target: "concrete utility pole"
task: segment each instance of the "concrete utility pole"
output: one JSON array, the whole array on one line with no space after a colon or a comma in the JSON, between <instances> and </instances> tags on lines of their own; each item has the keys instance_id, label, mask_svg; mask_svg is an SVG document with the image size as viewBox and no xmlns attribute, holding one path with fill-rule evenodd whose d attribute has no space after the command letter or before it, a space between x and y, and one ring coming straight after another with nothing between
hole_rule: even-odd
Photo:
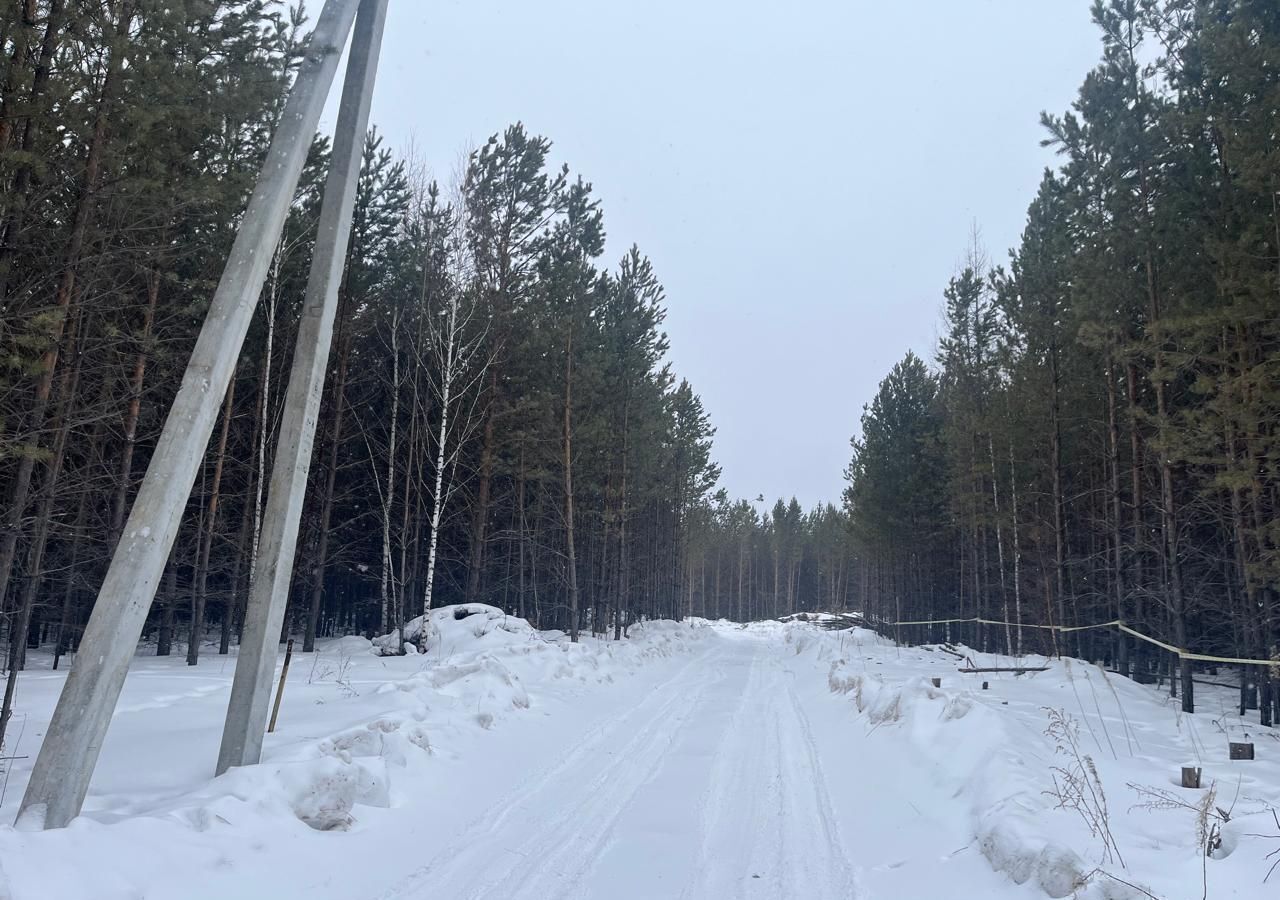
<instances>
[{"instance_id":1,"label":"concrete utility pole","mask_svg":"<svg viewBox=\"0 0 1280 900\"><path fill-rule=\"evenodd\" d=\"M216 770L219 775L233 766L259 763L267 719L272 680L292 573L299 526L336 313L338 289L344 267L388 0L362 0L355 26L309 277L264 516L258 564L251 583L238 659Z\"/></svg>"},{"instance_id":2,"label":"concrete utility pole","mask_svg":"<svg viewBox=\"0 0 1280 900\"><path fill-rule=\"evenodd\" d=\"M265 280L273 249L278 241L360 0L326 0L203 326L84 633L76 659L47 730L18 817L47 828L65 826L78 815L123 683L168 557Z\"/></svg>"}]
</instances>

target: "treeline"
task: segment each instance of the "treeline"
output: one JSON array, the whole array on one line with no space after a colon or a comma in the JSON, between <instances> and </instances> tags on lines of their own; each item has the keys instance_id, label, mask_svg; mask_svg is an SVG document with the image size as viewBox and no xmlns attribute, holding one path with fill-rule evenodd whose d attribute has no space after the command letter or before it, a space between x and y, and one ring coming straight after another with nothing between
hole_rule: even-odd
<instances>
[{"instance_id":1,"label":"treeline","mask_svg":"<svg viewBox=\"0 0 1280 900\"><path fill-rule=\"evenodd\" d=\"M1102 60L1086 77L1070 112L1042 120L1063 164L1045 175L1008 266L990 268L975 242L968 265L946 286L944 332L934 369L910 355L892 370L866 411L848 475L847 504L863 556L869 609L890 620L981 617L1027 624L1079 626L1119 619L1167 643L1202 653L1260 659L1279 658L1280 460L1280 200L1280 5L1262 0L1098 0L1092 10L1102 38ZM1193 700L1192 662L1110 631L1068 632L969 625L950 632L987 649L1057 651L1109 658L1120 670L1144 678L1163 670L1189 710ZM1263 723L1272 721L1275 667L1241 667L1260 688Z\"/></svg>"},{"instance_id":2,"label":"treeline","mask_svg":"<svg viewBox=\"0 0 1280 900\"><path fill-rule=\"evenodd\" d=\"M832 504L821 504L806 513L794 497L788 503L779 498L768 512L761 514L747 500L730 501L722 490L695 512L684 609L694 615L745 622L780 617L799 612L842 610L857 602L857 563L845 512Z\"/></svg>"},{"instance_id":3,"label":"treeline","mask_svg":"<svg viewBox=\"0 0 1280 900\"><path fill-rule=\"evenodd\" d=\"M387 632L432 604L491 602L546 627L619 632L630 620L687 612L699 524L707 521L718 470L710 458L712 430L696 392L665 363L664 292L649 261L634 247L613 267L603 264L603 214L588 182L549 162L550 142L514 124L470 155L456 184L438 184L413 155L397 156L373 132L366 147L285 627L311 649L318 635ZM189 355L306 40L305 16L259 0L22 0L0 10L0 598L12 670L22 667L27 646L73 652ZM162 655L184 642L192 665L211 643L224 653L236 639L256 554L264 497L306 280L329 147L315 143L281 241L273 248L270 273L146 629Z\"/></svg>"}]
</instances>

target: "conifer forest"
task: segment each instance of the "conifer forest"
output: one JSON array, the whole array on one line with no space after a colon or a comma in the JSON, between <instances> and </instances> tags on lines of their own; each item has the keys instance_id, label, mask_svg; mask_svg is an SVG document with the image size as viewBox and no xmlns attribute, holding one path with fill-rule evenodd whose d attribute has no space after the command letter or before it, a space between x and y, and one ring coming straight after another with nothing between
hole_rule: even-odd
<instances>
[{"instance_id":1,"label":"conifer forest","mask_svg":"<svg viewBox=\"0 0 1280 900\"><path fill-rule=\"evenodd\" d=\"M641 248L604 260L605 216L586 174L548 162L552 141L514 122L468 155L462 171L442 179L369 132L287 619L309 649L318 635L385 631L433 604L483 600L547 626L604 632L646 615L755 618L851 606L895 620L978 616L1032 624L1089 624L1123 618L1178 646L1237 655L1273 654L1280 639L1276 372L1280 313L1280 218L1275 127L1280 16L1267 2L1171 2L1097 5L1103 52L1070 110L1044 114L1044 135L1061 157L1030 201L1021 243L999 261L974 241L967 264L946 286L942 335L933 360L909 354L888 374L858 422L843 504L755 506L717 491L713 414L665 359L665 291ZM0 19L5 61L0 110L0 483L0 579L11 666L21 668L25 646L72 650L195 336L306 36L306 12L255 0L184 3L22 1ZM151 616L158 654L169 653L174 636L217 631L223 654L234 641L248 579L328 148L317 138L266 287ZM987 646L1043 648L1045 635L968 625ZM1107 652L1144 671L1169 662L1123 640Z\"/></svg>"},{"instance_id":2,"label":"conifer forest","mask_svg":"<svg viewBox=\"0 0 1280 900\"><path fill-rule=\"evenodd\" d=\"M587 176L548 163L551 141L514 122L469 155L460 177L443 182L369 132L287 618L309 650L318 635L384 632L434 604L486 601L550 628L616 630L640 616L758 616L844 602L853 558L839 509L778 505L765 523L750 505L717 494L711 419L694 388L667 365L661 277L636 246L615 261L602 259L606 220ZM21 668L24 645L72 649L181 375L293 70L305 49L304 16L261 2L77 4L54 1L10 9L3 24L7 73L0 145L5 191L0 286L4 369L0 389L0 471L6 496L0 567L13 664ZM201 646L185 637L216 629L223 654L234 643L255 549L272 444L306 277L328 147L322 137L315 144L248 339L149 623L162 656L181 635L194 666Z\"/></svg>"},{"instance_id":3,"label":"conifer forest","mask_svg":"<svg viewBox=\"0 0 1280 900\"><path fill-rule=\"evenodd\" d=\"M862 417L845 492L866 606L896 620L975 616L1018 623L1082 626L1120 619L1173 646L1232 657L1279 658L1280 391L1280 146L1276 142L1276 112L1280 105L1280 10L1271 3L1094 3L1104 53L1069 110L1043 115L1045 142L1060 154L1029 206L1020 244L999 264L974 245L964 268L944 287L944 319L933 363L909 354L889 372ZM1172 656L1122 635L1106 650L1084 630L1047 649L1113 658L1119 669L1143 677L1175 662ZM967 640L1016 652L1049 639L1014 628L968 626ZM1171 688L1193 703L1192 661L1183 658ZM1278 702L1272 678L1262 677L1261 691Z\"/></svg>"},{"instance_id":4,"label":"conifer forest","mask_svg":"<svg viewBox=\"0 0 1280 900\"><path fill-rule=\"evenodd\" d=\"M362 637L384 656L438 652L433 611L497 609L531 636L612 647L667 620L756 634L762 621L836 614L928 658L981 653L996 659L1087 659L1190 715L1213 683L1260 729L1280 725L1280 4L1270 0L1098 0L1077 4L1096 29L1097 54L1070 106L1041 113L1042 146L1052 154L1013 248L987 246L980 220L950 248L964 262L936 286L936 343L901 349L871 397L854 384L807 382L850 438L842 495L809 506L790 496L734 496L721 479L714 407L678 369L666 315L707 298L665 289L660 259L610 239L610 212L593 188L591 167L562 159L555 137L521 121L497 122L443 171L412 144L396 145L374 121L366 134L280 642L307 655ZM4 681L0 758L36 754L14 729L39 687L22 674L70 669L200 332L322 5L251 0L9 0L0 7L0 643ZM278 243L260 247L269 271L201 464L143 631L137 658L170 657L207 673L238 652L252 585L334 138L315 137ZM726 882L684 896L854 897L857 878L820 848L816 870L844 873L803 893L800 868L749 893ZM434 896L527 896L552 870L514 870L479 893L464 892L465 848ZM849 654L843 642L820 660L836 692ZM784 701L751 715L809 721ZM826 151L834 179L863 177L842 167L838 145ZM877 264L847 247L849 272ZM784 691L781 675L756 672L751 677ZM522 843L530 859L561 851ZM754 428L775 427L762 404Z\"/></svg>"}]
</instances>

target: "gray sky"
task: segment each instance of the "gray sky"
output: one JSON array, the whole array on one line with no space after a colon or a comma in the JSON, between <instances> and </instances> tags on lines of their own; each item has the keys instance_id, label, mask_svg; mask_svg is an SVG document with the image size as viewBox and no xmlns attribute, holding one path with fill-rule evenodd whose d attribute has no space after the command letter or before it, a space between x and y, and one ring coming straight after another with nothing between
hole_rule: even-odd
<instances>
[{"instance_id":1,"label":"gray sky","mask_svg":"<svg viewBox=\"0 0 1280 900\"><path fill-rule=\"evenodd\" d=\"M392 0L373 116L393 148L413 142L446 181L461 151L517 120L554 141L553 157L593 183L603 205L612 264L633 241L650 257L667 290L672 362L700 393L717 429L715 453L732 496L797 496L806 507L839 497L857 418L885 373L909 348L931 359L943 287L963 257L972 223L977 222L993 261L1004 262L1051 152L1039 147L1038 113L1065 110L1100 50L1085 0L920 0L916 2L707 0Z\"/></svg>"}]
</instances>

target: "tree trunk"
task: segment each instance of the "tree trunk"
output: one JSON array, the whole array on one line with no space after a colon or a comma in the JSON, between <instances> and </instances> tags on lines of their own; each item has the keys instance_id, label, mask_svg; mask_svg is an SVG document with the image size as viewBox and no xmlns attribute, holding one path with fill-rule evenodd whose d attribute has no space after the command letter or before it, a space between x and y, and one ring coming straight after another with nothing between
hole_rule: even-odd
<instances>
[{"instance_id":1,"label":"tree trunk","mask_svg":"<svg viewBox=\"0 0 1280 900\"><path fill-rule=\"evenodd\" d=\"M30 44L30 40L35 28L38 11L36 0L23 0L20 15L17 16L16 29L12 39L12 51L6 67L6 75L4 83L0 88L0 154L4 153L8 148L12 132L12 122L16 118L15 109L20 88L21 75L25 66ZM4 46L7 41L0 41L0 46Z\"/></svg>"},{"instance_id":2,"label":"tree trunk","mask_svg":"<svg viewBox=\"0 0 1280 900\"><path fill-rule=\"evenodd\" d=\"M573 335L571 325L566 350L563 422L563 452L566 534L567 570L569 598L570 630L570 640L576 643L579 638L579 599L575 545L574 505L572 471L572 369Z\"/></svg>"},{"instance_id":3,"label":"tree trunk","mask_svg":"<svg viewBox=\"0 0 1280 900\"><path fill-rule=\"evenodd\" d=\"M525 603L526 583L525 579L526 573L526 486L524 446L522 442L519 457L517 492L518 570L518 614L520 618L527 618Z\"/></svg>"},{"instance_id":4,"label":"tree trunk","mask_svg":"<svg viewBox=\"0 0 1280 900\"><path fill-rule=\"evenodd\" d=\"M398 629L403 647L403 618L396 606L394 576L392 569L391 517L395 490L396 462L400 392L399 319L397 311L392 318L392 403L387 468L387 485L383 495L382 563L380 577L381 633L386 633L393 627Z\"/></svg>"},{"instance_id":5,"label":"tree trunk","mask_svg":"<svg viewBox=\"0 0 1280 900\"><path fill-rule=\"evenodd\" d=\"M462 323L459 319L459 300L456 295L450 298L443 349L444 355L441 376L441 415L437 436L437 447L433 501L427 565L424 588L424 615L432 609L435 570L439 544L439 536L448 492L452 491L452 476L446 488L445 471L451 460L448 450L448 442L455 383L458 374ZM486 420L486 440L491 440L492 414Z\"/></svg>"},{"instance_id":6,"label":"tree trunk","mask_svg":"<svg viewBox=\"0 0 1280 900\"><path fill-rule=\"evenodd\" d=\"M157 639L157 656L170 656L171 649L174 614L177 592L177 561L171 558L164 575L162 593L162 604L161 619Z\"/></svg>"},{"instance_id":7,"label":"tree trunk","mask_svg":"<svg viewBox=\"0 0 1280 900\"><path fill-rule=\"evenodd\" d=\"M1022 605L1021 598L1021 550L1019 538L1019 524L1017 482L1012 436L1009 440L1009 461L1011 492L1011 501L1010 505L1012 526L1013 581L1016 629L1014 655L1020 657L1023 651Z\"/></svg>"},{"instance_id":8,"label":"tree trunk","mask_svg":"<svg viewBox=\"0 0 1280 900\"><path fill-rule=\"evenodd\" d=\"M1110 536L1112 548L1112 575L1114 610L1116 618L1123 621L1126 615L1125 604L1125 578L1122 533L1122 506L1120 469L1119 432L1117 405L1116 374L1113 351L1106 370L1108 414L1108 464L1110 479ZM1118 632L1116 638L1116 668L1123 677L1129 676L1128 653L1128 637L1122 632Z\"/></svg>"},{"instance_id":9,"label":"tree trunk","mask_svg":"<svg viewBox=\"0 0 1280 900\"><path fill-rule=\"evenodd\" d=\"M129 383L129 398L123 424L124 445L121 453L116 488L113 499L108 535L108 548L112 551L118 542L124 525L127 501L132 479L132 461L136 446L137 428L139 423L144 380L151 350L150 343L159 296L160 274L154 271L149 274L147 285L147 299L143 321L140 344Z\"/></svg>"},{"instance_id":10,"label":"tree trunk","mask_svg":"<svg viewBox=\"0 0 1280 900\"><path fill-rule=\"evenodd\" d=\"M1130 432L1130 483L1131 505L1131 552L1133 556L1133 579L1134 599L1132 611L1134 627L1140 628L1146 624L1145 606L1143 592L1145 580L1142 552L1145 535L1141 440L1139 431L1138 378L1136 365L1131 362L1126 367L1126 384L1127 416ZM1145 672L1145 662L1148 652L1143 642L1135 642L1131 663L1134 672Z\"/></svg>"},{"instance_id":11,"label":"tree trunk","mask_svg":"<svg viewBox=\"0 0 1280 900\"><path fill-rule=\"evenodd\" d=\"M1161 308L1154 261L1148 247L1145 264L1149 302L1150 326L1155 336L1156 350L1151 378L1156 393L1158 437L1160 444L1159 470L1162 507L1161 519L1168 577L1168 607L1175 645L1187 650L1186 609L1182 578L1177 511L1173 480L1170 440L1171 427L1167 401L1167 389L1164 370L1165 364L1164 339L1161 326ZM1179 657L1178 661L1183 712L1194 712L1194 701L1191 660Z\"/></svg>"},{"instance_id":12,"label":"tree trunk","mask_svg":"<svg viewBox=\"0 0 1280 900\"><path fill-rule=\"evenodd\" d=\"M70 408L78 380L81 357L74 352L79 323L77 318L68 337L69 350L75 361L60 382L56 417L57 423L52 456L49 460L33 537L28 555L26 580L17 612L17 618L11 634L9 667L3 701L0 705L0 748L3 748L7 723L11 715L18 674L25 666L25 659L33 607L43 578L42 565L53 513L53 509L71 424Z\"/></svg>"},{"instance_id":13,"label":"tree trunk","mask_svg":"<svg viewBox=\"0 0 1280 900\"><path fill-rule=\"evenodd\" d=\"M334 408L324 486L321 502L317 542L307 620L304 635L303 652L314 652L325 586L329 534L332 514L342 428L345 410L344 397L351 341L344 328L339 340L339 354L337 372L333 388Z\"/></svg>"},{"instance_id":14,"label":"tree trunk","mask_svg":"<svg viewBox=\"0 0 1280 900\"><path fill-rule=\"evenodd\" d=\"M229 591L226 599L220 633L219 655L228 655L231 635L237 616L240 615L240 603L242 576L245 567L244 563L249 551L248 547L253 527L253 506L249 501L249 494L247 492L241 514L241 522L238 533Z\"/></svg>"},{"instance_id":15,"label":"tree trunk","mask_svg":"<svg viewBox=\"0 0 1280 900\"><path fill-rule=\"evenodd\" d=\"M1056 337L1049 352L1049 370L1051 385L1051 402L1050 406L1051 434L1052 500L1055 550L1054 571L1054 585L1056 597L1057 621L1058 626L1066 625L1066 543L1062 478L1062 461L1058 357ZM1056 631L1052 632L1055 655L1060 655L1061 650Z\"/></svg>"},{"instance_id":16,"label":"tree trunk","mask_svg":"<svg viewBox=\"0 0 1280 900\"><path fill-rule=\"evenodd\" d=\"M71 550L58 625L54 641L52 669L57 671L62 654L70 647L67 632L70 624L72 612L77 595L76 584L82 542L88 511L88 492L82 491L79 499L77 512L71 535Z\"/></svg>"},{"instance_id":17,"label":"tree trunk","mask_svg":"<svg viewBox=\"0 0 1280 900\"><path fill-rule=\"evenodd\" d=\"M204 530L201 537L193 595L187 663L193 666L198 662L200 644L204 629L207 589L207 583L212 545L217 529L217 521L220 499L220 490L232 417L236 382L233 376L224 403L221 431L215 455L215 463Z\"/></svg>"},{"instance_id":18,"label":"tree trunk","mask_svg":"<svg viewBox=\"0 0 1280 900\"><path fill-rule=\"evenodd\" d=\"M1002 606L1002 617L1005 622L1005 653L1013 654L1013 641L1010 620L1002 522L1001 517L998 484L998 477L993 436L988 433L988 449L992 486L993 512L996 525L997 559L1000 579Z\"/></svg>"},{"instance_id":19,"label":"tree trunk","mask_svg":"<svg viewBox=\"0 0 1280 900\"><path fill-rule=\"evenodd\" d=\"M618 569L618 594L616 606L614 629L614 640L620 640L622 635L623 622L630 604L629 592L630 582L630 547L628 535L629 509L628 477L629 473L629 406L630 392L624 401L620 497Z\"/></svg>"},{"instance_id":20,"label":"tree trunk","mask_svg":"<svg viewBox=\"0 0 1280 900\"><path fill-rule=\"evenodd\" d=\"M483 432L477 490L473 511L469 560L465 596L466 602L475 602L479 599L484 562L494 453L497 385L497 367L493 366L490 372L488 391L489 401Z\"/></svg>"}]
</instances>

